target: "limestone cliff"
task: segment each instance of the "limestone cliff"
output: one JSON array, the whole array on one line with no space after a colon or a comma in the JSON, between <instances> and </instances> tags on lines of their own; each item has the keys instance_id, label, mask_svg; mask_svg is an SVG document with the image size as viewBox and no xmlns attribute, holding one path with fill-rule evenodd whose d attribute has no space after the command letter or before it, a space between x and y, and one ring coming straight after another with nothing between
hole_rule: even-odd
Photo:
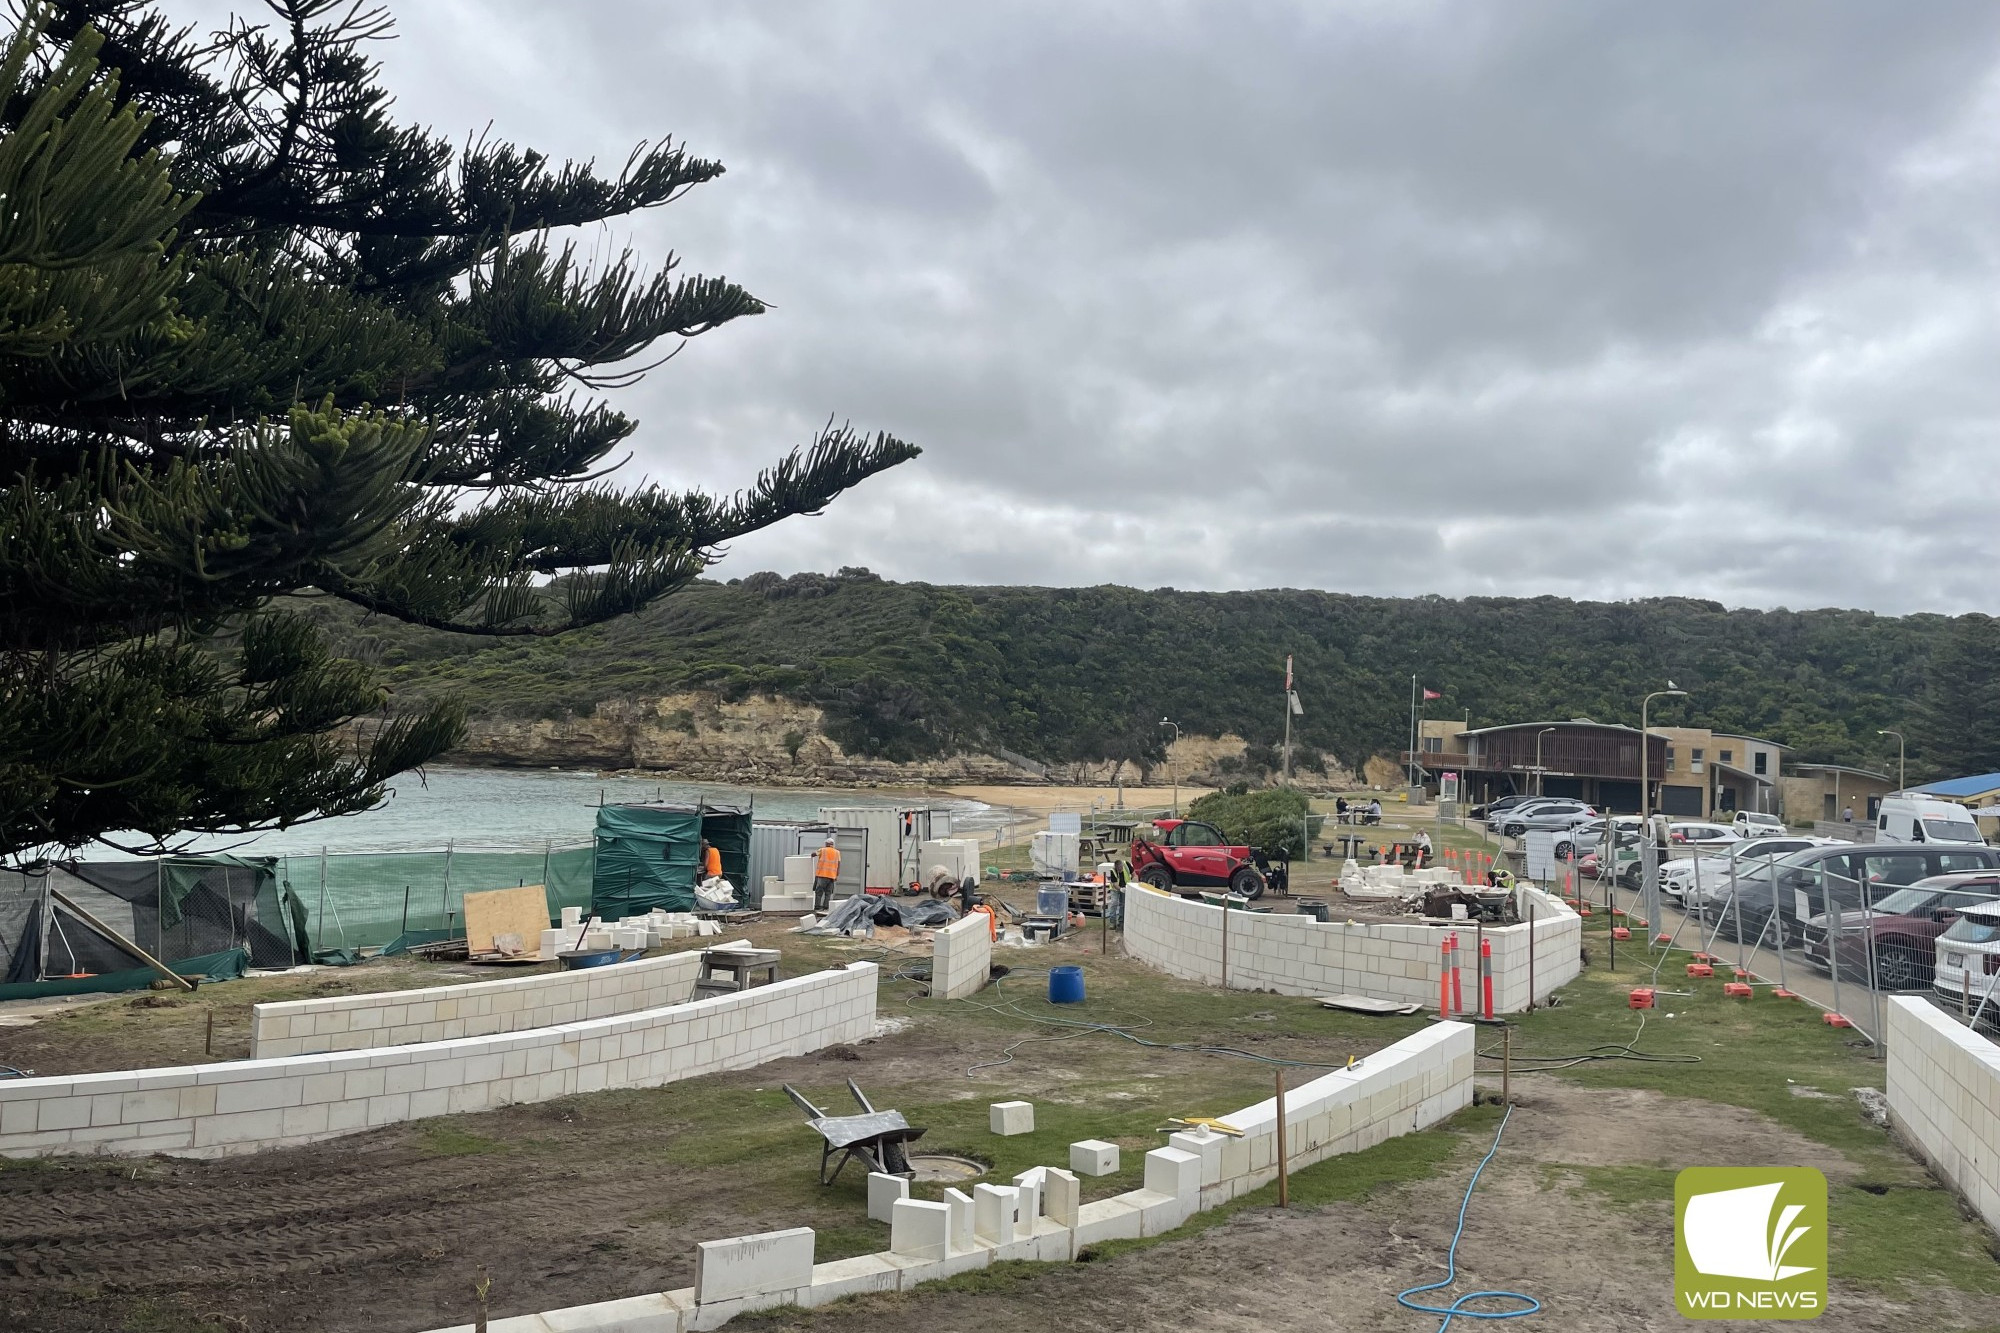
<instances>
[{"instance_id":1,"label":"limestone cliff","mask_svg":"<svg viewBox=\"0 0 2000 1333\"><path fill-rule=\"evenodd\" d=\"M823 711L811 705L761 695L730 702L711 694L693 692L598 704L588 716L568 715L556 719L473 718L464 744L446 758L450 763L530 767L587 767L667 773L688 779L765 786L1108 785L1140 781L1145 775L1123 760L1045 765L1017 756L963 753L904 763L848 754L825 732ZM1217 764L1245 752L1242 738L1187 736L1172 748L1171 762L1183 783L1212 786L1225 776ZM1150 773L1156 782L1166 779L1164 766Z\"/></svg>"}]
</instances>

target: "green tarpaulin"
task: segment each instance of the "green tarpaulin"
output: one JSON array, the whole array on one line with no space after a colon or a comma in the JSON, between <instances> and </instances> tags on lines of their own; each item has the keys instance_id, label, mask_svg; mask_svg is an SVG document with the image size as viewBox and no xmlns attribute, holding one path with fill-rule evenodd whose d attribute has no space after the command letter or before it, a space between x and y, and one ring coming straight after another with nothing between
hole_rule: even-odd
<instances>
[{"instance_id":1,"label":"green tarpaulin","mask_svg":"<svg viewBox=\"0 0 2000 1333\"><path fill-rule=\"evenodd\" d=\"M747 877L752 813L733 807L662 804L601 806L598 814L592 908L599 916L610 919L643 914L652 910L687 911L695 909L694 887L698 880L698 848L704 837L721 852L724 877L741 890Z\"/></svg>"},{"instance_id":2,"label":"green tarpaulin","mask_svg":"<svg viewBox=\"0 0 2000 1333\"><path fill-rule=\"evenodd\" d=\"M149 966L140 968L76 978L51 978L47 980L0 985L0 1001L63 995L121 992L148 988L155 980L163 980L159 972ZM247 972L250 962L249 952L241 947L203 956L168 961L169 967L177 974L217 981L239 978Z\"/></svg>"}]
</instances>

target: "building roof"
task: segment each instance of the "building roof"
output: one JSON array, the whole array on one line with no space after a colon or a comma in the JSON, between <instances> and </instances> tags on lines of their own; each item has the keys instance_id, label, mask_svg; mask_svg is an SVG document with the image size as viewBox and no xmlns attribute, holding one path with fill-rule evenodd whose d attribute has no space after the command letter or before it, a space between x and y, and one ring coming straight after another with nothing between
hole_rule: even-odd
<instances>
[{"instance_id":1,"label":"building roof","mask_svg":"<svg viewBox=\"0 0 2000 1333\"><path fill-rule=\"evenodd\" d=\"M1913 787L1912 791L1933 795L1952 797L1968 797L1980 795L2000 788L2000 772L1996 772L1938 781Z\"/></svg>"},{"instance_id":2,"label":"building roof","mask_svg":"<svg viewBox=\"0 0 2000 1333\"><path fill-rule=\"evenodd\" d=\"M1742 740L1776 749L1789 751L1793 748L1784 744L1744 733L1715 731L1713 735L1718 739Z\"/></svg>"},{"instance_id":3,"label":"building roof","mask_svg":"<svg viewBox=\"0 0 2000 1333\"><path fill-rule=\"evenodd\" d=\"M1796 763L1792 766L1795 772L1824 773L1835 772L1853 774L1881 781L1888 782L1887 774L1851 766L1826 763Z\"/></svg>"},{"instance_id":4,"label":"building roof","mask_svg":"<svg viewBox=\"0 0 2000 1333\"><path fill-rule=\"evenodd\" d=\"M1563 719L1551 721L1526 722L1477 728L1461 733L1465 735L1483 735L1509 730L1536 729L1556 727L1584 727L1638 734L1638 729L1620 724L1605 724L1586 719ZM1657 736L1661 728L1656 726L1652 728Z\"/></svg>"}]
</instances>

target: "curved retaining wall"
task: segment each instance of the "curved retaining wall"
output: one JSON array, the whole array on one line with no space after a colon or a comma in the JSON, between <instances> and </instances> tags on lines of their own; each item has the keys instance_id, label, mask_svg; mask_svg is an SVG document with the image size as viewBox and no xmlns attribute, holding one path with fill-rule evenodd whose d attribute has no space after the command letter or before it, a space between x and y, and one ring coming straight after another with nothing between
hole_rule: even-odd
<instances>
[{"instance_id":1,"label":"curved retaining wall","mask_svg":"<svg viewBox=\"0 0 2000 1333\"><path fill-rule=\"evenodd\" d=\"M889 1251L815 1264L815 1234L809 1227L706 1242L697 1247L695 1287L490 1321L491 1333L696 1333L717 1328L738 1314L789 1304L814 1308L856 1294L901 1291L1008 1260L1072 1261L1087 1245L1170 1232L1196 1214L1271 1182L1276 1175L1276 1106L1270 1099L1221 1117L1244 1132L1239 1139L1210 1133L1176 1133L1145 1157L1144 1188L1081 1205L1078 1179L1063 1168L1037 1167L1016 1177L1012 1186L976 1186L973 1199L949 1190L946 1203L896 1201ZM1286 1094L1288 1165L1293 1171L1337 1154L1354 1152L1435 1124L1472 1102L1475 1030L1467 1024L1444 1021ZM474 1333L472 1324L437 1333Z\"/></svg>"},{"instance_id":2,"label":"curved retaining wall","mask_svg":"<svg viewBox=\"0 0 2000 1333\"><path fill-rule=\"evenodd\" d=\"M1454 928L1459 933L1462 995L1468 1012L1479 1006L1476 934L1473 928L1335 920L1325 924L1303 916L1233 911L1228 924L1228 986L1233 989L1259 989L1299 995L1353 994L1437 1006L1440 941ZM1560 900L1532 888L1523 889L1536 917L1532 924L1485 928L1484 939L1492 942L1495 1012L1515 1012L1527 1008L1532 934L1535 999L1538 1003L1580 972L1581 919ZM1222 908L1134 885L1126 894L1124 941L1127 953L1173 975L1214 985L1222 982Z\"/></svg>"},{"instance_id":3,"label":"curved retaining wall","mask_svg":"<svg viewBox=\"0 0 2000 1333\"><path fill-rule=\"evenodd\" d=\"M534 975L435 988L340 996L254 1005L251 1058L258 1059L440 1041L518 1031L647 1010L682 1003L691 998L703 951L693 950L606 967Z\"/></svg>"},{"instance_id":4,"label":"curved retaining wall","mask_svg":"<svg viewBox=\"0 0 2000 1333\"><path fill-rule=\"evenodd\" d=\"M616 1088L656 1086L720 1071L745 1068L870 1036L875 1015L878 968L867 962L740 992L637 1013L511 1033L387 1048L161 1069L0 1081L0 1156L23 1157L76 1153L224 1156L295 1145L387 1124Z\"/></svg>"}]
</instances>

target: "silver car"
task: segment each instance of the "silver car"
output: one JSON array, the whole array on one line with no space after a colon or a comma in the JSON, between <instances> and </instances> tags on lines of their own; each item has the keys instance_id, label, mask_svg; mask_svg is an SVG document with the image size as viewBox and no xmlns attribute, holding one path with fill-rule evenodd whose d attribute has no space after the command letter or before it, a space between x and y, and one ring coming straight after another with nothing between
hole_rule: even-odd
<instances>
[{"instance_id":1,"label":"silver car","mask_svg":"<svg viewBox=\"0 0 2000 1333\"><path fill-rule=\"evenodd\" d=\"M1553 798L1536 805L1517 808L1504 814L1500 831L1507 836L1519 837L1531 830L1564 831L1596 817L1597 813L1593 807L1581 801Z\"/></svg>"}]
</instances>

